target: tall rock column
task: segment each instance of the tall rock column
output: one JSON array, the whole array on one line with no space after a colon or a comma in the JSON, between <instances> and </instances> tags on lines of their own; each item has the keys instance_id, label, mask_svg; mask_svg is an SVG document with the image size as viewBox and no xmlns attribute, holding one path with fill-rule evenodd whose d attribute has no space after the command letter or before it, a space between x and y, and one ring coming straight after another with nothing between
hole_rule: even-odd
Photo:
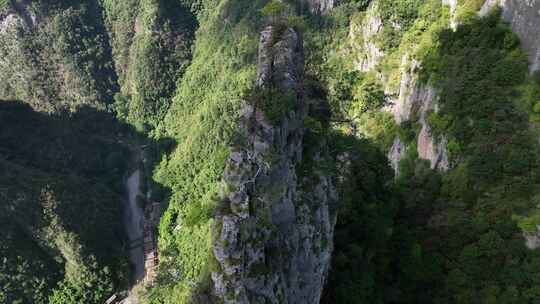
<instances>
[{"instance_id":1,"label":"tall rock column","mask_svg":"<svg viewBox=\"0 0 540 304\"><path fill-rule=\"evenodd\" d=\"M216 262L211 272L215 295L225 303L281 303L310 304L319 303L330 263L333 245L332 240L336 216L333 205L337 202L336 192L332 177L318 170L310 170L310 174L301 174L306 155L303 144L306 133L303 123L307 116L310 102L303 92L303 55L302 38L294 29L268 25L261 33L256 88L252 103L246 106L240 125L241 134L231 151L224 174L224 190L216 213L213 231L213 251ZM320 162L325 156L324 145L316 147L310 146L310 164ZM275 111L282 112L281 117L275 118ZM284 104L289 106L283 111Z\"/></svg>"}]
</instances>

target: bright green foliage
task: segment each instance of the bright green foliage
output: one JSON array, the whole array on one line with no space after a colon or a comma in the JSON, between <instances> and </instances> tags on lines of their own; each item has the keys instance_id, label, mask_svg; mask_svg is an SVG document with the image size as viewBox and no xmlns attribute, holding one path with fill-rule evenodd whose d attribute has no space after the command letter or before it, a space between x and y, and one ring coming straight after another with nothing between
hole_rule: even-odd
<instances>
[{"instance_id":1,"label":"bright green foliage","mask_svg":"<svg viewBox=\"0 0 540 304\"><path fill-rule=\"evenodd\" d=\"M420 8L423 1L419 0L403 0L399 1L387 0L378 1L378 11L380 16L383 21L383 28L379 38L379 45L385 50L397 47L403 34L407 32L410 27L412 27L417 18L421 12Z\"/></svg>"},{"instance_id":2,"label":"bright green foliage","mask_svg":"<svg viewBox=\"0 0 540 304\"><path fill-rule=\"evenodd\" d=\"M79 280L66 280L62 281L49 298L49 304L55 304L89 303L101 303L113 294L113 285L109 278L110 276L107 268L100 270L95 262L90 265L91 269L79 269Z\"/></svg>"},{"instance_id":3,"label":"bright green foliage","mask_svg":"<svg viewBox=\"0 0 540 304\"><path fill-rule=\"evenodd\" d=\"M377 111L381 109L386 103L387 96L385 95L384 90L379 80L377 80L374 76L370 74L362 80L361 84L355 87L353 95L353 101L350 108L351 114L349 115L353 117L359 115L369 111Z\"/></svg>"},{"instance_id":4,"label":"bright green foliage","mask_svg":"<svg viewBox=\"0 0 540 304\"><path fill-rule=\"evenodd\" d=\"M275 22L281 18L282 18L287 14L289 9L290 9L287 4L280 0L273 0L269 2L261 9L261 14L265 17L270 18L271 22Z\"/></svg>"},{"instance_id":5,"label":"bright green foliage","mask_svg":"<svg viewBox=\"0 0 540 304\"><path fill-rule=\"evenodd\" d=\"M522 110L526 111L529 115L529 119L538 125L540 124L540 73L536 72L535 74L530 77L522 84L517 88L519 96L518 101L518 105L522 107Z\"/></svg>"},{"instance_id":6,"label":"bright green foliage","mask_svg":"<svg viewBox=\"0 0 540 304\"><path fill-rule=\"evenodd\" d=\"M150 303L172 302L177 303L188 303L191 298L195 283L206 281L211 239L210 235L211 219L228 151L227 146L237 126L236 121L241 107L254 82L258 35L257 29L261 19L259 13L264 1L209 1L204 1L198 16L200 27L197 32L192 62L180 82L171 107L162 126L165 134L176 139L178 143L176 150L169 156L163 159L155 174L155 179L172 189L169 206L160 223L160 253L163 257L158 286L151 291Z\"/></svg>"},{"instance_id":7,"label":"bright green foliage","mask_svg":"<svg viewBox=\"0 0 540 304\"><path fill-rule=\"evenodd\" d=\"M107 26L111 34L114 57L121 87L122 99L127 109L127 116L121 108L115 107L119 117L133 124L141 131L148 131L147 126L154 128L163 120L170 105L176 86L177 81L183 74L191 56L191 45L196 22L188 7L184 6L180 2L145 0L139 2L102 0L105 11Z\"/></svg>"}]
</instances>

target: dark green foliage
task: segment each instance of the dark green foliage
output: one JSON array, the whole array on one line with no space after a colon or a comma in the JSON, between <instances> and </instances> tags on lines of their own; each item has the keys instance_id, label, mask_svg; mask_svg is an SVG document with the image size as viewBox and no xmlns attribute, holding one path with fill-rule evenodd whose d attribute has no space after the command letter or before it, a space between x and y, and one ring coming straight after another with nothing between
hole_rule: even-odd
<instances>
[{"instance_id":1,"label":"dark green foliage","mask_svg":"<svg viewBox=\"0 0 540 304\"><path fill-rule=\"evenodd\" d=\"M511 176L520 177L518 183L529 183L533 181L522 175L527 171L532 172L536 166L537 149L534 138L528 127L527 114L520 110L513 101L517 93L516 86L524 82L527 74L527 59L520 49L514 34L500 21L498 14L492 14L486 18L474 20L459 27L456 33L445 31L439 34L441 47L433 50L427 57L425 75L430 75L431 79L436 82L440 90L441 112L436 116L430 116L435 127L457 141L463 148L462 155L467 157L467 161L478 183L491 185ZM518 160L525 162L521 165Z\"/></svg>"},{"instance_id":2,"label":"dark green foliage","mask_svg":"<svg viewBox=\"0 0 540 304\"><path fill-rule=\"evenodd\" d=\"M426 162L415 160L416 156L412 154L402 161L399 184L403 202L398 213L392 245L398 258L394 260L391 280L401 295L398 299L391 299L393 303L537 303L536 280L540 270L536 267L539 257L538 252L526 250L514 214L527 213L537 207L533 198L537 191L540 155L536 136L530 127L526 111L521 108L518 87L527 82L527 61L514 34L500 20L497 11L483 19L471 18L454 31L446 30L438 34L439 47L430 49L424 63L423 78L432 82L438 90L440 110L438 114L430 114L428 120L438 134L444 134L450 138L448 147L455 162L459 164L446 174L438 174L430 170Z\"/></svg>"},{"instance_id":3,"label":"dark green foliage","mask_svg":"<svg viewBox=\"0 0 540 304\"><path fill-rule=\"evenodd\" d=\"M257 108L262 110L268 120L274 124L277 125L292 111L297 107L298 100L297 99L296 92L291 91L283 93L278 89L256 89L256 92L253 94L252 99L253 105Z\"/></svg>"},{"instance_id":4,"label":"dark green foliage","mask_svg":"<svg viewBox=\"0 0 540 304\"><path fill-rule=\"evenodd\" d=\"M0 249L0 298L8 303L46 303L54 287L54 303L101 303L113 290L126 282L126 262L121 247L124 237L121 221L119 189L126 164L127 150L117 143L117 135L128 132L117 125L110 115L87 108L76 113L51 116L39 113L20 103L1 101L0 106L0 173L0 231L3 240ZM66 300L72 296L78 297L71 300ZM61 287L56 285L62 279Z\"/></svg>"},{"instance_id":5,"label":"dark green foliage","mask_svg":"<svg viewBox=\"0 0 540 304\"><path fill-rule=\"evenodd\" d=\"M334 270L326 290L325 303L535 303L539 299L537 285L539 253L527 250L515 219L520 219L520 226L535 227L537 198L539 148L529 120L538 121L534 109L540 97L538 84L527 73L527 62L516 37L495 13L484 20L472 15L455 31L439 29L449 26L437 19L445 15L439 2L405 1L377 1L384 28L378 42L381 48L394 53L381 73L388 77L400 66L390 61L401 57L407 44L422 46L415 59L422 61L421 79L437 88L440 111L428 113L428 121L435 135L444 134L448 137L448 150L456 167L447 173L434 173L427 161L418 160L416 141L420 126L410 122L402 123L395 133L409 146L400 166L400 177L395 190L394 201L398 209L386 208L381 204L371 209L362 203L344 210L336 228L336 253L334 257ZM324 28L307 34L307 43L313 43L307 66L324 79L337 114L353 105L354 93L365 76L348 72L347 61L336 59L327 54L340 49L340 44L321 38ZM382 122L365 119L359 123L376 140L377 129L388 129ZM356 232L374 226L381 229L358 239ZM325 37L332 35L339 37L340 27L334 24ZM370 168L383 167L384 160L376 161L370 163ZM468 1L464 6L477 8L477 1ZM342 235L349 225L356 228L352 233ZM394 232L384 237L383 226ZM367 95L372 90L362 88L357 91ZM374 235L378 237L379 243L369 241ZM364 222L355 226L355 217ZM392 21L400 25L399 29L391 25ZM377 184L371 188L383 191ZM347 225L339 225L343 218ZM341 18L339 24L347 23Z\"/></svg>"},{"instance_id":6,"label":"dark green foliage","mask_svg":"<svg viewBox=\"0 0 540 304\"><path fill-rule=\"evenodd\" d=\"M0 101L0 122L6 126L0 130L0 152L6 159L27 164L45 171L53 171L59 173L68 173L74 171L83 176L104 178L108 181L121 180L128 151L115 142L124 134L129 134L130 129L117 124L112 116L104 112L99 112L89 108L84 108L76 113L70 114L66 113L52 116L38 114L23 106L16 103ZM111 163L110 159L124 158L124 162L118 161Z\"/></svg>"},{"instance_id":7,"label":"dark green foliage","mask_svg":"<svg viewBox=\"0 0 540 304\"><path fill-rule=\"evenodd\" d=\"M350 161L350 166L340 173L344 180L339 185L341 199L334 239L335 250L333 255L332 268L326 292L321 303L380 303L388 291L385 287L384 276L389 270L389 264L392 253L388 247L388 242L393 232L393 219L397 204L397 199L392 188L393 173L388 164L385 155L380 152L377 147L367 141L362 141L350 136L333 133L331 148L334 155L340 155Z\"/></svg>"}]
</instances>

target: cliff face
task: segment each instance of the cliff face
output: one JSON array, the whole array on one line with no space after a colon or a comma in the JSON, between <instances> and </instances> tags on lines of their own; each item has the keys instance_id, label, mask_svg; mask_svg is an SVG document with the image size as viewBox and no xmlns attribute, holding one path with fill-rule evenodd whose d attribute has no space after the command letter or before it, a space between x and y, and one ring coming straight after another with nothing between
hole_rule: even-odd
<instances>
[{"instance_id":1,"label":"cliff face","mask_svg":"<svg viewBox=\"0 0 540 304\"><path fill-rule=\"evenodd\" d=\"M350 27L349 38L353 41L352 46L360 56L354 59L354 63L359 71L366 72L374 69L384 55L383 51L376 45L375 41L377 36L383 30L383 23L378 13L377 2L373 2L366 13L366 18L359 24L352 22Z\"/></svg>"},{"instance_id":2,"label":"cliff face","mask_svg":"<svg viewBox=\"0 0 540 304\"><path fill-rule=\"evenodd\" d=\"M316 164L323 161L326 155L321 145L309 146L311 152L304 151L303 142L307 133L303 123L308 115L308 108L311 102L303 92L303 62L302 39L296 31L290 28L280 31L277 27L269 26L260 35L257 90L286 92L286 95L294 95L294 104L279 121L269 119L263 103L279 104L280 100L275 94L265 100L255 98L253 105L246 106L241 120L242 140L232 149L224 174L224 192L214 226L213 252L218 264L212 273L216 296L226 303L318 303L320 298L329 267L333 244L332 239L336 216L332 209L337 200L335 187L330 176L316 169L309 174L301 174L299 168L306 165L308 154L311 163Z\"/></svg>"},{"instance_id":3,"label":"cliff face","mask_svg":"<svg viewBox=\"0 0 540 304\"><path fill-rule=\"evenodd\" d=\"M522 43L522 46L529 56L530 70L535 71L540 70L540 31L537 30L540 28L540 1L534 0L487 0L482 7L480 11L480 15L486 15L493 7L500 6L502 9L502 17L505 21L509 22L513 30L519 37Z\"/></svg>"},{"instance_id":4,"label":"cliff face","mask_svg":"<svg viewBox=\"0 0 540 304\"><path fill-rule=\"evenodd\" d=\"M310 11L313 13L318 14L325 14L329 12L334 6L335 4L335 0L304 0L308 6Z\"/></svg>"},{"instance_id":5,"label":"cliff face","mask_svg":"<svg viewBox=\"0 0 540 304\"><path fill-rule=\"evenodd\" d=\"M369 7L363 20L359 23L351 22L349 37L354 54L360 54L354 58L354 67L361 72L375 72L385 84L385 90L390 104L383 109L391 114L398 125L405 123L418 123L421 127L420 132L417 137L416 144L418 156L422 159L428 160L432 168L445 171L449 169L449 163L445 137L434 135L427 118L430 112L437 110L437 94L433 88L420 82L418 78L422 63L406 52L399 63L399 83L394 89L385 83L390 82L380 72L380 63L387 55L378 42L383 34L384 23L380 16L379 2L373 1ZM394 170L398 174L400 161L405 157L408 146L402 139L396 137L387 155ZM450 6L452 20L450 22L452 27L457 26L456 18L457 2L452 0L443 0L442 4ZM390 26L398 28L395 23Z\"/></svg>"},{"instance_id":6,"label":"cliff face","mask_svg":"<svg viewBox=\"0 0 540 304\"><path fill-rule=\"evenodd\" d=\"M417 137L416 144L418 156L422 159L428 160L432 169L444 171L449 170L449 160L446 146L448 141L444 135L435 135L428 121L428 114L433 111L438 111L436 90L433 87L420 83L416 73L419 68L419 63L413 59L411 60L405 55L402 61L401 72L401 78L398 97L391 101L391 105L387 109L393 114L395 121L399 124L410 122L418 123L420 126L420 131ZM406 144L397 136L392 147L388 154L392 166L397 173L399 173L399 162L405 156Z\"/></svg>"}]
</instances>

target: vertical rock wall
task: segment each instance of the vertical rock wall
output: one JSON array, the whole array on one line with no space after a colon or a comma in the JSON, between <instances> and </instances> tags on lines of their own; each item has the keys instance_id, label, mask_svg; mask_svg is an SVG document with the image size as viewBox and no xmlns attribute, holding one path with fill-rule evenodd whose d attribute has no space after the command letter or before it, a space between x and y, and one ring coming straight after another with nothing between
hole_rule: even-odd
<instances>
[{"instance_id":1,"label":"vertical rock wall","mask_svg":"<svg viewBox=\"0 0 540 304\"><path fill-rule=\"evenodd\" d=\"M449 161L446 147L447 143L447 138L443 135L435 136L431 127L428 122L428 118L430 111L437 111L437 94L433 87L419 83L417 71L420 69L420 63L406 54L402 57L399 91L396 98L391 101L391 105L385 109L392 113L396 122L399 124L410 121L419 123L421 127L420 132L417 137L417 147L418 157L429 161L432 169L444 171L449 170ZM398 175L399 162L405 155L406 145L400 138L396 138L392 147L388 154L389 161Z\"/></svg>"},{"instance_id":2,"label":"vertical rock wall","mask_svg":"<svg viewBox=\"0 0 540 304\"><path fill-rule=\"evenodd\" d=\"M325 14L332 10L334 6L336 1L334 0L304 0L308 7L311 13L318 14Z\"/></svg>"}]
</instances>

